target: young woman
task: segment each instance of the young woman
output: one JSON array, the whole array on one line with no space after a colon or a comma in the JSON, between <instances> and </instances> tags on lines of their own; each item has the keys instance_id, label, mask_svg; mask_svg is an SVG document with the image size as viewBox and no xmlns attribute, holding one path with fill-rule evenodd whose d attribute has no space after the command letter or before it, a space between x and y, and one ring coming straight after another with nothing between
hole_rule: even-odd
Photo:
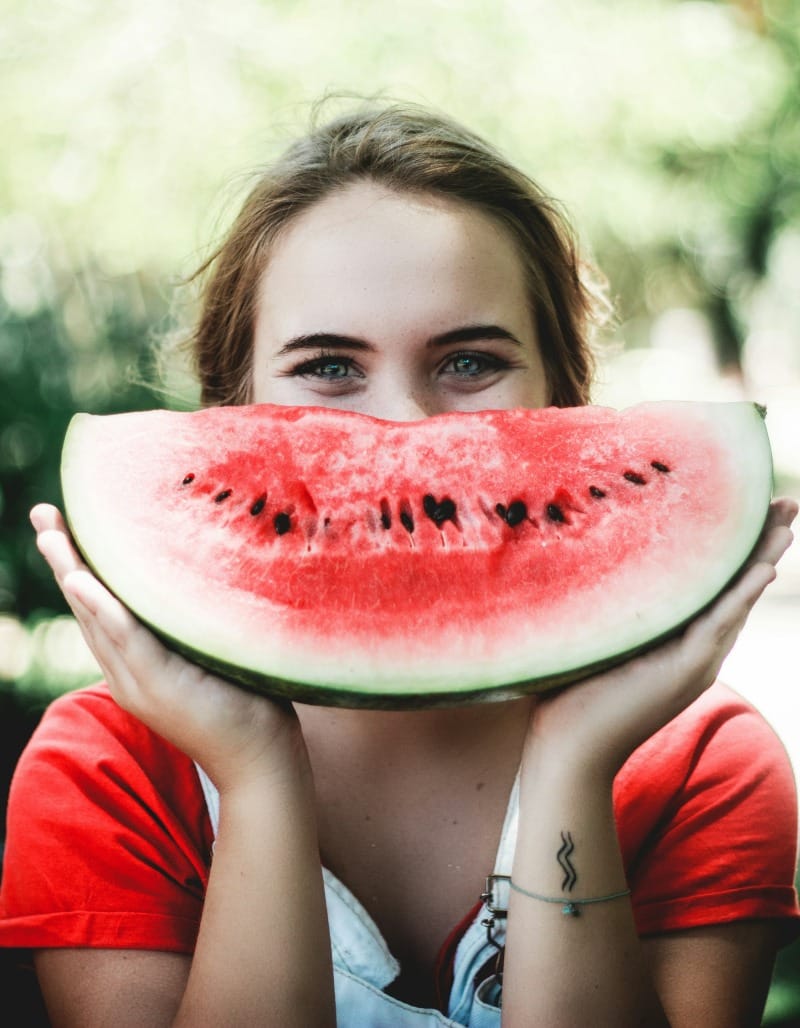
<instances>
[{"instance_id":1,"label":"young woman","mask_svg":"<svg viewBox=\"0 0 800 1028\"><path fill-rule=\"evenodd\" d=\"M52 706L20 762L11 796L0 927L2 945L31 948L52 1024L77 1028L174 1025L377 1026L753 1026L759 1023L776 950L798 923L794 889L796 810L793 774L780 744L753 708L715 681L717 671L790 540L795 504L775 501L756 553L737 581L679 637L611 671L555 694L463 709L392 713L278 704L222 682L166 650L87 572L55 508L40 505L32 514L39 542L105 674L106 684L63 697ZM588 337L595 303L557 210L528 179L464 129L427 112L390 107L346 117L315 130L262 175L224 243L204 270L209 277L194 343L204 403L265 402L347 408L388 419L414 420L445 411L587 403L591 371ZM575 886L564 892L565 865Z\"/></svg>"}]
</instances>

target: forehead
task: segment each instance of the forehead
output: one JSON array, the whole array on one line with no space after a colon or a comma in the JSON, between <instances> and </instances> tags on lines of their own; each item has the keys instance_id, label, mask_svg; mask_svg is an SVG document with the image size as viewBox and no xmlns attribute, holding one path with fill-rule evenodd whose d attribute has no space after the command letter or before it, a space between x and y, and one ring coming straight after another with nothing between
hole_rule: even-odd
<instances>
[{"instance_id":1,"label":"forehead","mask_svg":"<svg viewBox=\"0 0 800 1028\"><path fill-rule=\"evenodd\" d=\"M399 193L372 182L358 182L334 192L292 220L275 241L259 289L259 315L289 322L326 318L325 330L333 330L330 318L356 316L359 309L397 316L402 312L418 311L427 321L453 318L455 306L460 318L498 318L510 306L527 305L523 266L509 231L477 207L428 194ZM295 331L293 323L282 327L282 331Z\"/></svg>"}]
</instances>

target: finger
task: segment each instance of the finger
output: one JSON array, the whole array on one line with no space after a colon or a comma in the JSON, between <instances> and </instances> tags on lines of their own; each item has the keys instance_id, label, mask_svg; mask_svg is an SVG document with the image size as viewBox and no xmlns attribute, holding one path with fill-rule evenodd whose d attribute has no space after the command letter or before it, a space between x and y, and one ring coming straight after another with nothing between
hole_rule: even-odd
<instances>
[{"instance_id":1,"label":"finger","mask_svg":"<svg viewBox=\"0 0 800 1028\"><path fill-rule=\"evenodd\" d=\"M775 512L775 517L779 517L782 523L789 527L795 519L800 511L800 504L794 498L786 497L778 497L771 503L771 513Z\"/></svg>"},{"instance_id":2,"label":"finger","mask_svg":"<svg viewBox=\"0 0 800 1028\"><path fill-rule=\"evenodd\" d=\"M112 674L109 662L106 642L98 631L93 612L83 601L82 596L69 588L68 583L71 575L80 574L90 577L90 573L71 545L67 536L59 529L47 528L37 536L37 546L50 566L66 600L81 629L84 638L107 678Z\"/></svg>"},{"instance_id":3,"label":"finger","mask_svg":"<svg viewBox=\"0 0 800 1028\"><path fill-rule=\"evenodd\" d=\"M776 566L793 541L793 532L788 526L778 524L762 537L753 555L752 563L766 562Z\"/></svg>"},{"instance_id":4,"label":"finger","mask_svg":"<svg viewBox=\"0 0 800 1028\"><path fill-rule=\"evenodd\" d=\"M186 705L198 696L198 680L208 677L205 672L169 650L125 607L90 574L78 570L69 575L66 582L66 594L82 611L81 626L104 674L112 695L121 706L158 730L156 722L152 720L154 711L166 712L164 685L169 684L169 705L179 711L183 723Z\"/></svg>"},{"instance_id":5,"label":"finger","mask_svg":"<svg viewBox=\"0 0 800 1028\"><path fill-rule=\"evenodd\" d=\"M81 604L87 613L93 640L98 649L98 655L114 673L122 677L132 676L133 679L146 680L164 671L171 655L149 630L91 574L81 569L69 573L64 582L65 595Z\"/></svg>"},{"instance_id":6,"label":"finger","mask_svg":"<svg viewBox=\"0 0 800 1028\"><path fill-rule=\"evenodd\" d=\"M80 601L76 595L67 595L67 600L78 625L87 644L99 666L103 676L108 683L112 684L117 676L114 671L107 657L106 651L107 647L104 643L104 636L97 623L96 619L90 610Z\"/></svg>"},{"instance_id":7,"label":"finger","mask_svg":"<svg viewBox=\"0 0 800 1028\"><path fill-rule=\"evenodd\" d=\"M60 511L54 506L47 504L39 504L30 511L30 520L37 533L37 541L45 533L52 532L62 535L66 540L75 554L76 560L82 562L77 550L74 545L70 531Z\"/></svg>"},{"instance_id":8,"label":"finger","mask_svg":"<svg viewBox=\"0 0 800 1028\"><path fill-rule=\"evenodd\" d=\"M48 528L38 534L37 539L37 547L51 568L59 585L63 589L63 583L67 574L77 569L89 571L87 567L73 546L69 538L63 531L53 528Z\"/></svg>"},{"instance_id":9,"label":"finger","mask_svg":"<svg viewBox=\"0 0 800 1028\"><path fill-rule=\"evenodd\" d=\"M762 533L762 538L777 528L790 529L798 513L798 504L794 499L783 497L775 500L771 503Z\"/></svg>"},{"instance_id":10,"label":"finger","mask_svg":"<svg viewBox=\"0 0 800 1028\"><path fill-rule=\"evenodd\" d=\"M709 609L688 627L685 638L687 659L690 665L699 669L707 665L716 673L738 637L754 605L765 589L777 577L773 564L761 562L751 566L734 586L721 595Z\"/></svg>"},{"instance_id":11,"label":"finger","mask_svg":"<svg viewBox=\"0 0 800 1028\"><path fill-rule=\"evenodd\" d=\"M117 697L136 695L137 684L136 677L139 673L149 674L165 663L163 648L130 613L92 574L73 545L67 526L59 510L50 504L38 504L30 511L30 520L37 532L37 547L51 568L60 587L102 672ZM137 645L132 647L132 640L137 640Z\"/></svg>"},{"instance_id":12,"label":"finger","mask_svg":"<svg viewBox=\"0 0 800 1028\"><path fill-rule=\"evenodd\" d=\"M82 605L116 650L124 654L128 651L130 639L141 625L126 607L119 601L90 573L82 569L69 571L64 581L64 594L69 599L75 599Z\"/></svg>"},{"instance_id":13,"label":"finger","mask_svg":"<svg viewBox=\"0 0 800 1028\"><path fill-rule=\"evenodd\" d=\"M64 524L60 513L57 508L52 505L42 503L33 507L29 515L31 523L37 532L53 529L63 528Z\"/></svg>"},{"instance_id":14,"label":"finger","mask_svg":"<svg viewBox=\"0 0 800 1028\"><path fill-rule=\"evenodd\" d=\"M125 671L118 659L118 652L100 625L94 612L85 605L76 591L70 588L69 582L70 576L67 576L67 584L64 590L64 594L85 640L99 666L103 676L113 691L117 692L118 684L125 676Z\"/></svg>"},{"instance_id":15,"label":"finger","mask_svg":"<svg viewBox=\"0 0 800 1028\"><path fill-rule=\"evenodd\" d=\"M762 529L761 536L765 535L778 526L790 527L798 512L798 503L792 499L787 497L782 497L771 501Z\"/></svg>"},{"instance_id":16,"label":"finger","mask_svg":"<svg viewBox=\"0 0 800 1028\"><path fill-rule=\"evenodd\" d=\"M793 536L790 526L798 513L798 504L790 498L782 497L771 502L763 528L750 556L744 568L763 560L776 564L791 543Z\"/></svg>"},{"instance_id":17,"label":"finger","mask_svg":"<svg viewBox=\"0 0 800 1028\"><path fill-rule=\"evenodd\" d=\"M65 581L65 594L86 640L115 699L123 706L130 710L135 710L141 689L140 683L148 680L146 676L153 673L152 668L132 665L127 655L126 632L135 632L137 624L131 615L98 583L83 571L69 573Z\"/></svg>"},{"instance_id":18,"label":"finger","mask_svg":"<svg viewBox=\"0 0 800 1028\"><path fill-rule=\"evenodd\" d=\"M96 660L105 681L115 699L126 709L133 710L140 685L131 670L121 657L118 649L103 630L94 616L73 596L70 603L87 644Z\"/></svg>"}]
</instances>

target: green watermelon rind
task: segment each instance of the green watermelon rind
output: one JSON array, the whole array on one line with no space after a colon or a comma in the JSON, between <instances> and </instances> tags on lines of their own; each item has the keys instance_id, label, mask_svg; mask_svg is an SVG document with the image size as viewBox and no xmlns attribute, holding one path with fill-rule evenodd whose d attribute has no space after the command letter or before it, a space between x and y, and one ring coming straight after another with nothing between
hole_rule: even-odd
<instances>
[{"instance_id":1,"label":"green watermelon rind","mask_svg":"<svg viewBox=\"0 0 800 1028\"><path fill-rule=\"evenodd\" d=\"M253 691L297 702L356 708L394 710L450 707L512 699L532 693L558 689L618 665L679 634L688 623L709 607L748 562L767 516L772 490L772 466L768 438L763 424L764 410L757 405L743 403L733 405L748 412L747 421L761 424L760 432L753 431L754 448L759 451L753 462L760 470L760 482L753 482L755 494L751 497L747 536L738 540L739 560L729 566L724 581L715 583L713 590L701 597L690 612L645 640L597 660L530 677L512 675L510 681L496 679L464 685L419 683L393 688L382 683L379 687L365 685L363 680L351 683L318 677L311 682L284 673L276 674L247 668L191 644L168 631L145 612L141 605L97 566L81 539L82 531L75 521L68 503L65 509L67 522L77 547L89 567L167 646L212 672ZM67 479L74 438L83 415L76 415L65 439L62 478Z\"/></svg>"}]
</instances>

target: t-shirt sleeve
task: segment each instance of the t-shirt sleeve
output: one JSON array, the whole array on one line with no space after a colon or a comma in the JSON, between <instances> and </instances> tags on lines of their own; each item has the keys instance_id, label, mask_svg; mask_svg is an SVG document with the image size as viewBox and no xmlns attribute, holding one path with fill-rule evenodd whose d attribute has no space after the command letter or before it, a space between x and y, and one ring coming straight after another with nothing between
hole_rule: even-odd
<instances>
[{"instance_id":1,"label":"t-shirt sleeve","mask_svg":"<svg viewBox=\"0 0 800 1028\"><path fill-rule=\"evenodd\" d=\"M640 934L644 935L748 919L784 919L786 942L800 931L800 914L794 882L797 857L798 821L795 777L787 753L771 727L751 705L726 687L717 685L632 755L615 782L615 800L619 833Z\"/></svg>"},{"instance_id":2,"label":"t-shirt sleeve","mask_svg":"<svg viewBox=\"0 0 800 1028\"><path fill-rule=\"evenodd\" d=\"M191 761L118 707L105 687L99 686L62 696L49 708L19 761L10 790L0 904L0 946L28 948L79 946L154 949L191 953L196 939L210 860L211 831L196 770Z\"/></svg>"}]
</instances>

